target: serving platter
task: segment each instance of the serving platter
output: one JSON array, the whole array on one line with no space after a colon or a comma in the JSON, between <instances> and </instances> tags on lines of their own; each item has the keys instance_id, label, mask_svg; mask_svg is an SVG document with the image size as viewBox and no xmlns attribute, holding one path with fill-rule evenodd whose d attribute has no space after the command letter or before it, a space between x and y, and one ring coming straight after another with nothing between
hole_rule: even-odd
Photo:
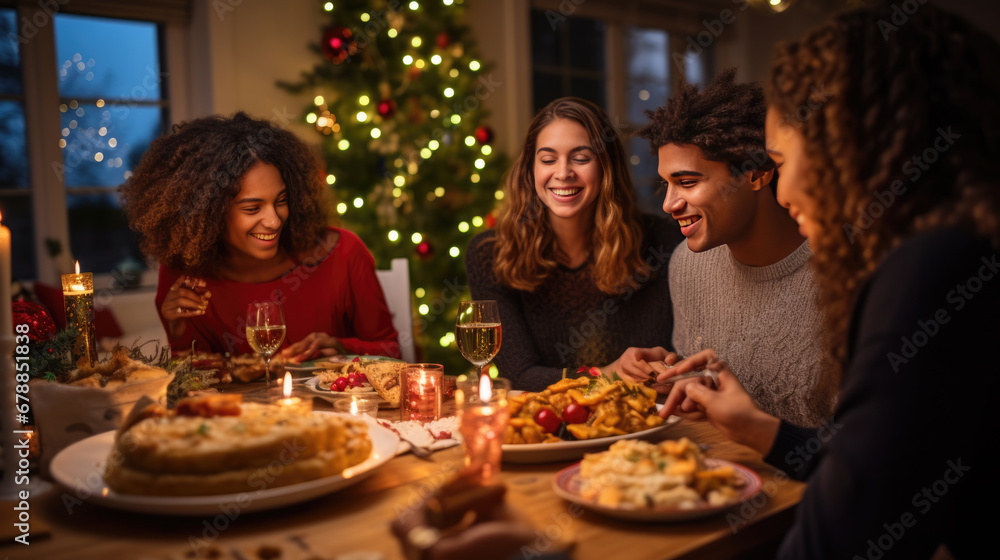
<instances>
[{"instance_id":1,"label":"serving platter","mask_svg":"<svg viewBox=\"0 0 1000 560\"><path fill-rule=\"evenodd\" d=\"M756 472L740 464L720 459L706 458L705 463L708 468L731 467L742 482L738 500L732 503L716 506L706 505L690 508L668 507L656 507L646 508L630 506L612 507L598 504L581 496L584 480L580 473L581 463L576 463L560 471L554 478L552 483L554 491L562 498L603 515L632 521L655 522L675 522L693 520L719 514L733 509L745 501L752 499L762 491L762 480Z\"/></svg>"},{"instance_id":2,"label":"serving platter","mask_svg":"<svg viewBox=\"0 0 1000 560\"><path fill-rule=\"evenodd\" d=\"M360 416L367 423L373 451L365 461L345 470L340 474L290 485L231 494L204 496L145 496L119 493L107 487L102 476L107 458L114 444L115 431L97 434L67 447L54 457L50 467L51 476L73 496L98 505L121 510L162 515L191 516L217 514L221 511L253 512L276 508L305 501L331 493L362 481L395 456L399 442L398 436L367 416ZM314 410L313 414L341 414Z\"/></svg>"}]
</instances>

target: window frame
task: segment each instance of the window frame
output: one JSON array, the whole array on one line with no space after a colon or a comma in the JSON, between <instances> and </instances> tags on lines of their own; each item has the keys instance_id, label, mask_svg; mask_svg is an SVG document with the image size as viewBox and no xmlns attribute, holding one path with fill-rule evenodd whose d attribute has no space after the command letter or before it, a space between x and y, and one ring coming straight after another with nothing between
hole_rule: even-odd
<instances>
[{"instance_id":1,"label":"window frame","mask_svg":"<svg viewBox=\"0 0 1000 560\"><path fill-rule=\"evenodd\" d=\"M68 194L105 194L116 191L116 187L73 187L68 190L60 173L55 170L63 163L62 149L57 144L62 129L54 27L54 13L48 4L22 0L18 2L0 2L0 6L15 9L18 35L21 40L19 49L23 83L23 95L28 161L28 189L2 188L4 196L31 196L32 218L36 269L34 278L18 278L23 281L39 281L52 285L58 284L60 275L72 270L68 200ZM163 106L163 126L166 131L179 117L184 118L188 111L187 89L189 78L186 64L191 4L189 0L178 0L166 12L163 6L146 7L133 5L129 2L60 2L60 13L97 17L146 21L157 24L161 72L166 72L161 88L161 101L136 101L136 106ZM116 281L110 271L95 271L95 288L115 288ZM58 259L48 257L47 240L57 241L63 249ZM139 285L156 285L156 270L146 270ZM32 22L35 33L30 37L20 35L22 21Z\"/></svg>"}]
</instances>

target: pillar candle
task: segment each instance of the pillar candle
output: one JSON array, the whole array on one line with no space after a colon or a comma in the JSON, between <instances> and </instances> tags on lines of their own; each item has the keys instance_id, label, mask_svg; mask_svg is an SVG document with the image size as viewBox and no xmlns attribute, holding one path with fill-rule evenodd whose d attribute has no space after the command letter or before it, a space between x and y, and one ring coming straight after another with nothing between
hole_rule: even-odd
<instances>
[{"instance_id":1,"label":"pillar candle","mask_svg":"<svg viewBox=\"0 0 1000 560\"><path fill-rule=\"evenodd\" d=\"M97 362L96 335L94 322L93 275L89 273L80 273L79 262L76 262L76 274L66 274L61 276L66 313L67 328L73 332L75 337L71 353L73 363L80 365L80 359L84 360L83 365L90 366Z\"/></svg>"}]
</instances>

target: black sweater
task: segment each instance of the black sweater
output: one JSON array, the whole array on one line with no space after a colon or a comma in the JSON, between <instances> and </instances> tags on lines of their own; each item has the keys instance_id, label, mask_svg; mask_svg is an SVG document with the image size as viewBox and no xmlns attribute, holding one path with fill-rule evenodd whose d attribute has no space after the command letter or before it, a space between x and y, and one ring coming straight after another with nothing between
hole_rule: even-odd
<instances>
[{"instance_id":1,"label":"black sweater","mask_svg":"<svg viewBox=\"0 0 1000 560\"><path fill-rule=\"evenodd\" d=\"M868 559L929 558L938 545L944 542L958 558L968 558L993 549L994 516L988 512L999 503L994 455L1000 382L996 354L1000 338L1000 265L997 251L988 243L958 229L941 229L914 236L889 254L864 287L856 303L849 332L848 362L833 423L815 432L784 424L767 460L795 477L808 477L808 487L778 557L783 559L864 558Z\"/></svg>"},{"instance_id":2,"label":"black sweater","mask_svg":"<svg viewBox=\"0 0 1000 560\"><path fill-rule=\"evenodd\" d=\"M641 256L653 270L650 275L637 275L638 287L617 295L602 294L591 279L592 261L576 269L560 267L533 292L512 289L499 283L492 270L494 243L482 243L496 235L494 231L483 232L471 241L466 255L466 267L472 296L476 299L497 300L502 323L502 345L495 362L502 376L511 380L513 389L539 391L562 378L564 367L568 376L575 376L579 366L603 366L615 360L630 346L645 347L663 346L670 349L673 320L668 288L667 267L673 250L681 238L676 226L664 218L644 215L642 223L644 238Z\"/></svg>"}]
</instances>

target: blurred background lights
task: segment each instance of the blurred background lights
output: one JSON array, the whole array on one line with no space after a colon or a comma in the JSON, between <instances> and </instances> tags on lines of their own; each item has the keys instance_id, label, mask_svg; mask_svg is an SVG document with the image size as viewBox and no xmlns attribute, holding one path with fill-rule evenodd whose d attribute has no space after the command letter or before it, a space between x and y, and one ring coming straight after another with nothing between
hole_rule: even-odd
<instances>
[{"instance_id":1,"label":"blurred background lights","mask_svg":"<svg viewBox=\"0 0 1000 560\"><path fill-rule=\"evenodd\" d=\"M341 202L337 204L337 210L339 214L343 214L347 212L348 207L346 203Z\"/></svg>"},{"instance_id":2,"label":"blurred background lights","mask_svg":"<svg viewBox=\"0 0 1000 560\"><path fill-rule=\"evenodd\" d=\"M354 207L356 208L360 208L363 206L364 202L362 198L358 197L356 197L353 202Z\"/></svg>"},{"instance_id":3,"label":"blurred background lights","mask_svg":"<svg viewBox=\"0 0 1000 560\"><path fill-rule=\"evenodd\" d=\"M338 142L338 148L341 150L346 150L350 147L350 143L347 139L343 139Z\"/></svg>"},{"instance_id":4,"label":"blurred background lights","mask_svg":"<svg viewBox=\"0 0 1000 560\"><path fill-rule=\"evenodd\" d=\"M475 60L474 60L470 62L469 66L471 70L475 71L479 70L481 66L479 62Z\"/></svg>"},{"instance_id":5,"label":"blurred background lights","mask_svg":"<svg viewBox=\"0 0 1000 560\"><path fill-rule=\"evenodd\" d=\"M482 217L478 216L477 216L472 219L472 221L473 225L478 228L479 227L483 226L483 221Z\"/></svg>"},{"instance_id":6,"label":"blurred background lights","mask_svg":"<svg viewBox=\"0 0 1000 560\"><path fill-rule=\"evenodd\" d=\"M370 102L370 98L366 95L362 95L359 99L359 104L363 106L367 106Z\"/></svg>"},{"instance_id":7,"label":"blurred background lights","mask_svg":"<svg viewBox=\"0 0 1000 560\"><path fill-rule=\"evenodd\" d=\"M468 232L470 228L469 223L465 221L463 221L458 224L458 230L463 233Z\"/></svg>"},{"instance_id":8,"label":"blurred background lights","mask_svg":"<svg viewBox=\"0 0 1000 560\"><path fill-rule=\"evenodd\" d=\"M318 106L323 105L324 103L324 99L322 95L317 95L314 99L314 104Z\"/></svg>"},{"instance_id":9,"label":"blurred background lights","mask_svg":"<svg viewBox=\"0 0 1000 560\"><path fill-rule=\"evenodd\" d=\"M388 233L388 239L393 242L398 241L399 237L399 235L398 231L394 230L390 230Z\"/></svg>"},{"instance_id":10,"label":"blurred background lights","mask_svg":"<svg viewBox=\"0 0 1000 560\"><path fill-rule=\"evenodd\" d=\"M411 241L415 244L419 244L422 240L422 235L418 232L414 232L411 237Z\"/></svg>"},{"instance_id":11,"label":"blurred background lights","mask_svg":"<svg viewBox=\"0 0 1000 560\"><path fill-rule=\"evenodd\" d=\"M424 289L425 288L419 287L415 290L415 293L416 297L420 298L424 297L426 293Z\"/></svg>"}]
</instances>

